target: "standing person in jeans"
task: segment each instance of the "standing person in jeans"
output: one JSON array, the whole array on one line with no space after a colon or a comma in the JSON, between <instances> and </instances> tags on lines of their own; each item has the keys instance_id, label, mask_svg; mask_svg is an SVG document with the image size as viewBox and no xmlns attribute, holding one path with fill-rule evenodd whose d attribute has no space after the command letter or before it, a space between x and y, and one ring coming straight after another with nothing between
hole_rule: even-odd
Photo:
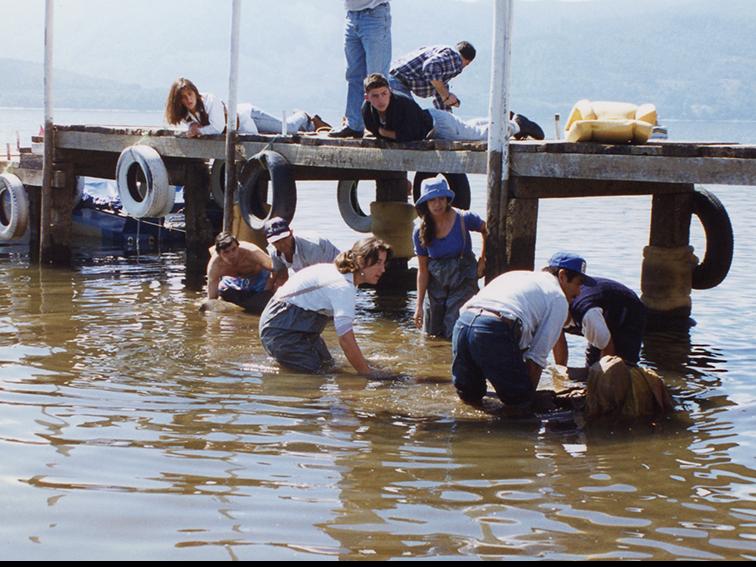
<instances>
[{"instance_id":1,"label":"standing person in jeans","mask_svg":"<svg viewBox=\"0 0 756 567\"><path fill-rule=\"evenodd\" d=\"M346 10L344 48L347 66L346 77L348 84L346 109L345 114L346 123L340 129L330 132L329 136L339 138L361 138L365 129L360 111L363 99L363 81L368 74L377 72L388 75L391 58L391 17L389 0L345 0Z\"/></svg>"},{"instance_id":2,"label":"standing person in jeans","mask_svg":"<svg viewBox=\"0 0 756 567\"><path fill-rule=\"evenodd\" d=\"M417 141L427 137L448 140L488 141L488 118L476 118L465 121L448 112L436 108L422 109L411 97L393 90L385 76L378 74L371 74L364 80L365 102L362 108L362 115L366 127L376 138L402 142ZM542 129L534 122L519 114L510 114L509 127L511 135L516 139L533 138L541 141L544 137Z\"/></svg>"}]
</instances>

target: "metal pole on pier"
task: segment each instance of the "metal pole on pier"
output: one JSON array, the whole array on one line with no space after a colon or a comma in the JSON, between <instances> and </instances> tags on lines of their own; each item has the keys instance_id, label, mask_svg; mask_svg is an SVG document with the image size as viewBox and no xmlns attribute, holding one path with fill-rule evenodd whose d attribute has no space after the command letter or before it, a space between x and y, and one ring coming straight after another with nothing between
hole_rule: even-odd
<instances>
[{"instance_id":1,"label":"metal pole on pier","mask_svg":"<svg viewBox=\"0 0 756 567\"><path fill-rule=\"evenodd\" d=\"M40 229L40 262L49 263L53 261L52 212L52 182L53 170L52 166L54 149L53 132L53 105L52 96L53 62L53 38L54 0L45 0L45 43L44 66L44 139L43 174L43 184L41 194Z\"/></svg>"},{"instance_id":2,"label":"metal pole on pier","mask_svg":"<svg viewBox=\"0 0 756 567\"><path fill-rule=\"evenodd\" d=\"M513 0L494 0L493 9L493 53L491 71L491 86L489 106L489 125L487 173L487 208L488 244L486 248L486 281L489 281L507 268L506 218L509 188L509 95L512 23L513 15Z\"/></svg>"},{"instance_id":3,"label":"metal pole on pier","mask_svg":"<svg viewBox=\"0 0 756 567\"><path fill-rule=\"evenodd\" d=\"M226 147L225 184L223 225L223 231L230 231L232 226L234 196L237 180L235 161L235 155L237 135L237 115L236 111L237 103L238 70L239 50L239 37L241 14L241 0L232 0L232 22L230 52L230 62L227 122L226 131Z\"/></svg>"}]
</instances>

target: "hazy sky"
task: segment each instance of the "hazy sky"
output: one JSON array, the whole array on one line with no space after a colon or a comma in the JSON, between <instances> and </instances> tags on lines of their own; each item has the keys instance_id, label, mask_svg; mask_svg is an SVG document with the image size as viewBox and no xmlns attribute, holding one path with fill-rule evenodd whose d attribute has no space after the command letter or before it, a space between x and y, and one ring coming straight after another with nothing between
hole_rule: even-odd
<instances>
[{"instance_id":1,"label":"hazy sky","mask_svg":"<svg viewBox=\"0 0 756 567\"><path fill-rule=\"evenodd\" d=\"M176 76L188 76L203 90L226 97L228 86L229 48L231 0L55 0L54 67L144 87L167 88ZM675 37L674 15L704 23L701 30L684 30L693 34L701 49L681 54L681 65L693 72L699 60L705 60L705 45L730 39L707 33L705 22L723 15L743 21L756 21L756 0L588 0L583 1L515 0L513 76L521 88L535 82L534 73L560 82L577 59L600 62L610 46L594 42L584 34L583 26L610 28L618 43L626 42L629 49L612 52L618 67L625 65L618 57L633 59L657 54L637 53L646 24L662 13L673 25L661 31L663 49L673 49ZM272 110L297 107L318 111L307 106L309 96L328 103L331 112L342 106L345 95L343 40L344 0L242 0L240 77L239 100L250 100ZM392 0L394 57L421 45L454 43L465 38L478 47L478 59L454 82L454 89L466 95L467 111L484 112L490 73L492 0ZM43 60L44 0L0 0L4 34L0 56L38 62Z\"/></svg>"}]
</instances>

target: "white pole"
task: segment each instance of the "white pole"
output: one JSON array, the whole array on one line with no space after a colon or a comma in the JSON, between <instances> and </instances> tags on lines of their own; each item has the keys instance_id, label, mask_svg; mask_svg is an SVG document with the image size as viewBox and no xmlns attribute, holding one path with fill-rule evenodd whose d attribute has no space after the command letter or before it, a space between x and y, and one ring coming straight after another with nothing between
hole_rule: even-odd
<instances>
[{"instance_id":1,"label":"white pole","mask_svg":"<svg viewBox=\"0 0 756 567\"><path fill-rule=\"evenodd\" d=\"M226 155L224 209L224 219L223 226L226 231L231 230L233 214L234 189L236 185L235 153L237 108L238 71L239 51L239 40L241 13L241 0L232 0L232 18L230 52L230 63L228 97L228 113L226 131Z\"/></svg>"},{"instance_id":2,"label":"white pole","mask_svg":"<svg viewBox=\"0 0 756 567\"><path fill-rule=\"evenodd\" d=\"M43 176L40 203L39 250L39 258L42 263L49 263L54 261L53 254L54 243L52 233L52 168L54 148L53 140L52 83L53 53L53 32L54 0L45 0L45 26L44 39L45 43L44 64L44 139Z\"/></svg>"},{"instance_id":3,"label":"white pole","mask_svg":"<svg viewBox=\"0 0 756 567\"><path fill-rule=\"evenodd\" d=\"M486 250L486 281L489 281L504 271L507 266L507 230L506 223L509 186L509 94L513 0L494 0L493 9L493 53L491 71L491 85L489 105L489 120L487 170L487 218L488 234Z\"/></svg>"},{"instance_id":4,"label":"white pole","mask_svg":"<svg viewBox=\"0 0 756 567\"><path fill-rule=\"evenodd\" d=\"M53 124L52 82L53 58L53 32L54 0L46 0L45 9L45 45L44 68L44 95L45 117L45 123L46 135L48 126Z\"/></svg>"},{"instance_id":5,"label":"white pole","mask_svg":"<svg viewBox=\"0 0 756 567\"><path fill-rule=\"evenodd\" d=\"M493 35L493 53L491 71L491 87L489 105L489 125L488 152L501 152L503 165L509 163L509 87L511 72L511 40L513 4L512 0L494 0ZM502 167L502 180L507 180L509 176L509 167Z\"/></svg>"}]
</instances>

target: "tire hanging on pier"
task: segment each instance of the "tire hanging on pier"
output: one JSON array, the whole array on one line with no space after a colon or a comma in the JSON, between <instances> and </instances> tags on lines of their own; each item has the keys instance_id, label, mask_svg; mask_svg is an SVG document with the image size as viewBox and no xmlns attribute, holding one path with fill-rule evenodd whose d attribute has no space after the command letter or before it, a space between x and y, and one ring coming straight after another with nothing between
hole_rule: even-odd
<instances>
[{"instance_id":1,"label":"tire hanging on pier","mask_svg":"<svg viewBox=\"0 0 756 567\"><path fill-rule=\"evenodd\" d=\"M27 229L29 221L29 203L27 194L22 182L17 176L9 173L1 173L0 178L0 240L5 241L22 237Z\"/></svg>"},{"instance_id":2,"label":"tire hanging on pier","mask_svg":"<svg viewBox=\"0 0 756 567\"><path fill-rule=\"evenodd\" d=\"M243 166L240 175L239 204L242 217L249 227L255 230L261 230L266 220L276 217L281 217L290 222L295 214L297 195L293 170L287 160L279 153L267 149L249 158ZM269 205L268 203L268 180L273 188Z\"/></svg>"},{"instance_id":3,"label":"tire hanging on pier","mask_svg":"<svg viewBox=\"0 0 756 567\"><path fill-rule=\"evenodd\" d=\"M360 206L357 193L358 180L339 180L337 188L337 200L340 213L343 219L348 226L357 232L364 233L370 233L372 230L372 217L364 212Z\"/></svg>"},{"instance_id":4,"label":"tire hanging on pier","mask_svg":"<svg viewBox=\"0 0 756 567\"><path fill-rule=\"evenodd\" d=\"M703 227L706 238L706 248L703 260L692 270L692 289L710 289L720 284L728 274L732 262L734 246L734 239L731 221L722 203L714 194L705 189L698 187L693 191L693 214L698 217Z\"/></svg>"},{"instance_id":5,"label":"tire hanging on pier","mask_svg":"<svg viewBox=\"0 0 756 567\"><path fill-rule=\"evenodd\" d=\"M124 210L131 216L136 218L155 217L161 217L170 213L175 203L175 190L169 185L167 169L162 159L156 150L148 146L142 145L134 145L122 151L117 162L116 177L119 196Z\"/></svg>"},{"instance_id":6,"label":"tire hanging on pier","mask_svg":"<svg viewBox=\"0 0 756 567\"><path fill-rule=\"evenodd\" d=\"M210 195L215 204L221 208L224 208L225 190L225 160L215 159L212 162L210 174Z\"/></svg>"},{"instance_id":7,"label":"tire hanging on pier","mask_svg":"<svg viewBox=\"0 0 756 567\"><path fill-rule=\"evenodd\" d=\"M446 179L450 188L455 194L453 206L459 209L465 210L469 210L471 201L471 193L469 181L467 175L463 173L441 173ZM416 201L420 196L420 192L422 181L429 178L435 177L438 173L422 172L417 172L413 181L413 200Z\"/></svg>"}]
</instances>

